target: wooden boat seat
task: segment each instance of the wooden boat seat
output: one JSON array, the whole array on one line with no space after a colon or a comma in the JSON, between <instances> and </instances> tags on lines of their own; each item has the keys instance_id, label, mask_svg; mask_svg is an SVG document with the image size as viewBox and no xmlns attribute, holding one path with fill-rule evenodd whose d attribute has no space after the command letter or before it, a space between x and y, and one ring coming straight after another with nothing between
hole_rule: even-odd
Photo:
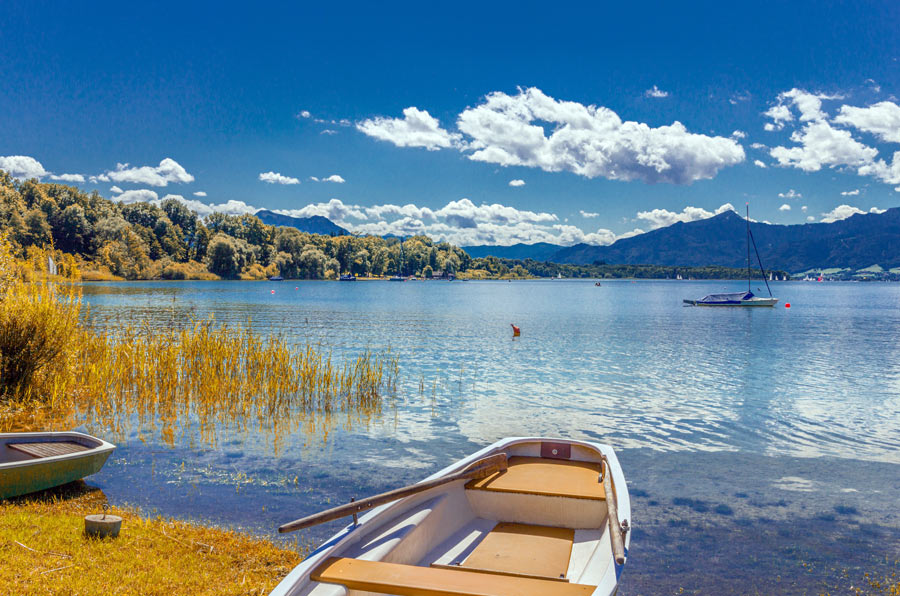
<instances>
[{"instance_id":1,"label":"wooden boat seat","mask_svg":"<svg viewBox=\"0 0 900 596\"><path fill-rule=\"evenodd\" d=\"M570 460L563 460L535 457L513 456L508 459L508 471L496 473L483 479L468 481L465 489L490 491L595 500L605 500L605 490L602 482L598 482L602 465L598 463Z\"/></svg>"},{"instance_id":2,"label":"wooden boat seat","mask_svg":"<svg viewBox=\"0 0 900 596\"><path fill-rule=\"evenodd\" d=\"M91 448L82 444L70 441L56 441L52 442L7 443L8 447L36 458L42 458L70 454L90 450Z\"/></svg>"},{"instance_id":3,"label":"wooden boat seat","mask_svg":"<svg viewBox=\"0 0 900 596\"><path fill-rule=\"evenodd\" d=\"M423 567L349 558L332 557L326 560L314 569L310 577L313 581L343 585L348 589L400 596L588 596L595 590L594 586L538 578L522 577L445 568Z\"/></svg>"},{"instance_id":4,"label":"wooden boat seat","mask_svg":"<svg viewBox=\"0 0 900 596\"><path fill-rule=\"evenodd\" d=\"M564 581L568 569L574 538L574 529L501 522L495 526L457 568L475 571ZM432 565L438 567L454 567L452 566Z\"/></svg>"}]
</instances>

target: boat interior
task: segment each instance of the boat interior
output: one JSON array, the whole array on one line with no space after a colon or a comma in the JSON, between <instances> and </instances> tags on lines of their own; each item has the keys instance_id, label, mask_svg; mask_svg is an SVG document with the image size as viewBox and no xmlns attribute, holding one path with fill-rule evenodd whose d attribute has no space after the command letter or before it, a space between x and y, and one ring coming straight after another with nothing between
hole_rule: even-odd
<instances>
[{"instance_id":1,"label":"boat interior","mask_svg":"<svg viewBox=\"0 0 900 596\"><path fill-rule=\"evenodd\" d=\"M580 444L537 442L518 443L503 449L508 455L508 469L478 480L456 481L407 499L358 527L359 535L332 556L316 563L303 590L291 593L315 596L357 596L383 594L408 596L487 595L591 595L613 565L604 483L609 481L609 473L604 475L600 452Z\"/></svg>"},{"instance_id":2,"label":"boat interior","mask_svg":"<svg viewBox=\"0 0 900 596\"><path fill-rule=\"evenodd\" d=\"M62 433L58 434L38 433L18 433L14 435L0 435L0 464L19 462L61 455L65 455L88 451L101 445L99 441L93 440L85 435Z\"/></svg>"}]
</instances>

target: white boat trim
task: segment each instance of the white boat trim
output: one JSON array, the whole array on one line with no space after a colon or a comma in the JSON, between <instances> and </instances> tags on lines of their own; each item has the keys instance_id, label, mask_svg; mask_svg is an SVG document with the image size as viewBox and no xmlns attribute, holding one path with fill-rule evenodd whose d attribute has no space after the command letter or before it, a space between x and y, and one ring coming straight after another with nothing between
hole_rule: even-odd
<instances>
[{"instance_id":1,"label":"white boat trim","mask_svg":"<svg viewBox=\"0 0 900 596\"><path fill-rule=\"evenodd\" d=\"M308 593L312 585L324 586L308 580L309 574L328 558L347 551L358 540L363 540L367 535L360 532L368 526L377 532L380 522L387 522L396 514L431 500L442 499L440 487L424 493L380 506L360 516L357 525L350 524L327 540L286 576L270 594L270 596L300 596ZM436 479L461 470L470 464L490 454L505 451L512 446L523 443L560 442L582 447L604 454L609 462L609 472L612 476L620 519L631 523L631 507L624 474L611 446L591 442L543 437L517 437L500 440L450 465L426 478L422 482ZM616 592L619 576L624 566L614 562L608 524L601 528L592 531L600 536L598 548L605 548L608 553L608 564L601 570L596 566L583 570L579 582L597 586L590 596L611 596ZM591 555L573 547L572 561L581 560ZM343 595L349 592L338 584L326 584L335 588L334 595ZM630 546L631 531L625 535L626 557ZM576 542L583 539L583 533L576 536ZM469 530L464 526L457 531Z\"/></svg>"}]
</instances>

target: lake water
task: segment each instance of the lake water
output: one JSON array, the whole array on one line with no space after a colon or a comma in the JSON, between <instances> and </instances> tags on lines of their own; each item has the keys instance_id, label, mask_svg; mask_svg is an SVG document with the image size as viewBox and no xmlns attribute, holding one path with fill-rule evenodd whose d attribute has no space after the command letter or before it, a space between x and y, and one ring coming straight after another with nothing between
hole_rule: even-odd
<instances>
[{"instance_id":1,"label":"lake water","mask_svg":"<svg viewBox=\"0 0 900 596\"><path fill-rule=\"evenodd\" d=\"M251 323L256 329L322 345L338 358L386 348L398 357L402 375L398 394L375 424L332 432L327 442L297 434L282 438L277 455L265 430L222 435L213 446L188 433L171 446L130 433L101 473L89 479L116 504L128 503L166 515L209 521L273 537L278 524L348 500L413 482L501 437L525 435L563 436L611 443L619 454L632 495L634 536L619 594L714 593L843 593L854 587L869 589L862 574L882 575L897 571L900 557L900 285L876 283L773 283L780 304L775 309L711 309L682 307L681 299L747 286L738 282L606 281L541 281L503 282L146 282L85 285L85 296L97 325L115 325L125 320L167 324L214 315L219 322ZM340 523L308 531L299 540L316 542L332 533ZM512 338L510 322L522 327L522 337Z\"/></svg>"}]
</instances>

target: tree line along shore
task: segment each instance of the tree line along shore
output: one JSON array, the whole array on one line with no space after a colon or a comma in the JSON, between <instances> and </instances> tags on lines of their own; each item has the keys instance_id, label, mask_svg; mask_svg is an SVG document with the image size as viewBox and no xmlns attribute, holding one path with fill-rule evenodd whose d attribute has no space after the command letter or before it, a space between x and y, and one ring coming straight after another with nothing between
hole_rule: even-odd
<instances>
[{"instance_id":1,"label":"tree line along shore","mask_svg":"<svg viewBox=\"0 0 900 596\"><path fill-rule=\"evenodd\" d=\"M15 180L0 169L0 232L5 233L15 249L24 254L31 247L55 247L69 267L77 267L83 280L218 279L262 280L276 275L290 279L336 279L343 273L376 277L399 275L425 278L454 276L460 279L520 279L537 277L683 279L742 279L746 270L721 267L667 267L651 265L562 264L491 257L473 258L460 247L419 235L405 239L350 235L334 236L304 233L294 228L267 225L253 215L229 215L217 212L202 218L177 199L123 204L67 185Z\"/></svg>"}]
</instances>

